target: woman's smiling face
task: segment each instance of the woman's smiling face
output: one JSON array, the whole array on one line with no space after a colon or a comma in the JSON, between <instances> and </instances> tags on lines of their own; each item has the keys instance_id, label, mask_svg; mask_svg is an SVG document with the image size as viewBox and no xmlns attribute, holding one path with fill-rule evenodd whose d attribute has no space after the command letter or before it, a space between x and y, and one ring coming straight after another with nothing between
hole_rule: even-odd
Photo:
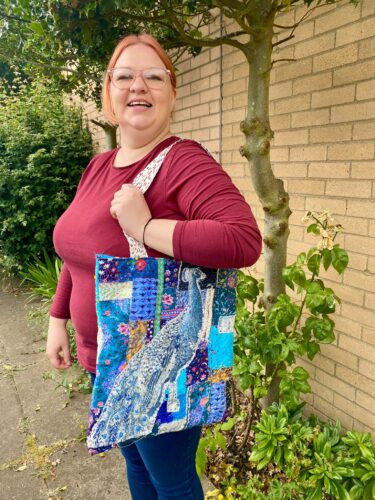
<instances>
[{"instance_id":1,"label":"woman's smiling face","mask_svg":"<svg viewBox=\"0 0 375 500\"><path fill-rule=\"evenodd\" d=\"M153 49L145 44L140 43L128 47L124 50L116 61L115 68L129 68L138 72L130 88L124 90L117 88L112 82L110 85L110 92L112 108L120 127L125 133L133 131L144 132L151 138L156 137L160 134L169 129L170 118L175 104L175 93L169 77L163 87L156 89L150 89L142 77L139 71L151 68L162 68L166 69L162 61Z\"/></svg>"}]
</instances>

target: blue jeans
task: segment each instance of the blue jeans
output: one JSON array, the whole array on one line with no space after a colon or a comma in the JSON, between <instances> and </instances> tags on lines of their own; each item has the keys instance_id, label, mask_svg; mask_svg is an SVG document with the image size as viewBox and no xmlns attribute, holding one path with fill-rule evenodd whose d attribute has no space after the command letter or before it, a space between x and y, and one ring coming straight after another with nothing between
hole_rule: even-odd
<instances>
[{"instance_id":1,"label":"blue jeans","mask_svg":"<svg viewBox=\"0 0 375 500\"><path fill-rule=\"evenodd\" d=\"M120 450L126 462L128 481L133 500L203 500L204 496L201 484L195 468L195 458L201 432L201 427L195 427L190 429L149 437L125 447L120 446ZM95 379L95 375L90 373L92 383Z\"/></svg>"}]
</instances>

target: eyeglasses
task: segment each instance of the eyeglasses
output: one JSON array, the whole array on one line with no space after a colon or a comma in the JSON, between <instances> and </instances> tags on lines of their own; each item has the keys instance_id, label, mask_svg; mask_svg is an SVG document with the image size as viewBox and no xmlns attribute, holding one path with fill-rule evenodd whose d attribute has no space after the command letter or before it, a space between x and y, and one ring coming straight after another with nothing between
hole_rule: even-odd
<instances>
[{"instance_id":1,"label":"eyeglasses","mask_svg":"<svg viewBox=\"0 0 375 500\"><path fill-rule=\"evenodd\" d=\"M160 89L164 87L171 76L171 72L169 70L162 68L151 68L137 71L130 68L122 68L114 68L107 70L107 72L114 86L122 90L128 89L131 87L138 75L140 75L146 84L150 89Z\"/></svg>"}]
</instances>

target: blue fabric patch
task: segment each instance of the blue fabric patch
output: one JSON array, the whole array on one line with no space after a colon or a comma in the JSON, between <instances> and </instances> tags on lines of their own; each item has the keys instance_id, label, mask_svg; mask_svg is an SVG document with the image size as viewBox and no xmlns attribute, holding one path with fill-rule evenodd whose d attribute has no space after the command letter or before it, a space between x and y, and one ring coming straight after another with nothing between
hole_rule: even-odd
<instances>
[{"instance_id":1,"label":"blue fabric patch","mask_svg":"<svg viewBox=\"0 0 375 500\"><path fill-rule=\"evenodd\" d=\"M233 351L234 335L232 332L228 333L219 333L219 332L216 326L211 326L209 338L208 351L208 366L210 370L214 370L224 368L229 368L233 366Z\"/></svg>"}]
</instances>

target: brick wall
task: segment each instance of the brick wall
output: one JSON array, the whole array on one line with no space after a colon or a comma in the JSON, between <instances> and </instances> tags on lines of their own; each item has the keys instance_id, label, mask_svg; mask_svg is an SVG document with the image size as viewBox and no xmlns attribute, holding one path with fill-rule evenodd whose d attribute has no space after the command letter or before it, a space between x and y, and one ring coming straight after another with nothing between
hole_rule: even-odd
<instances>
[{"instance_id":1,"label":"brick wall","mask_svg":"<svg viewBox=\"0 0 375 500\"><path fill-rule=\"evenodd\" d=\"M375 428L375 207L374 197L375 182L375 0L364 0L359 7L343 3L316 8L297 29L294 38L275 51L274 59L297 59L275 64L271 74L270 104L271 126L275 133L271 156L275 174L284 180L293 212L290 220L289 261L312 244L314 237L305 233L301 218L307 210L329 209L346 230L339 240L350 256L349 268L340 278L333 272L327 273L327 284L333 287L343 301L335 317L337 338L333 345L322 345L322 353L311 363L304 360L299 361L310 372L313 394L307 397L308 409L324 418L340 419L345 427L374 432ZM237 150L244 141L238 125L245 116L247 100L247 68L242 54L229 47L205 49L197 58L186 56L178 65L178 97L172 131L179 135L200 140L216 155L251 205L261 225L263 213L248 176L248 166ZM298 7L278 17L277 24L291 25L305 14L305 7ZM255 267L255 272L261 275L264 264L261 260Z\"/></svg>"}]
</instances>

